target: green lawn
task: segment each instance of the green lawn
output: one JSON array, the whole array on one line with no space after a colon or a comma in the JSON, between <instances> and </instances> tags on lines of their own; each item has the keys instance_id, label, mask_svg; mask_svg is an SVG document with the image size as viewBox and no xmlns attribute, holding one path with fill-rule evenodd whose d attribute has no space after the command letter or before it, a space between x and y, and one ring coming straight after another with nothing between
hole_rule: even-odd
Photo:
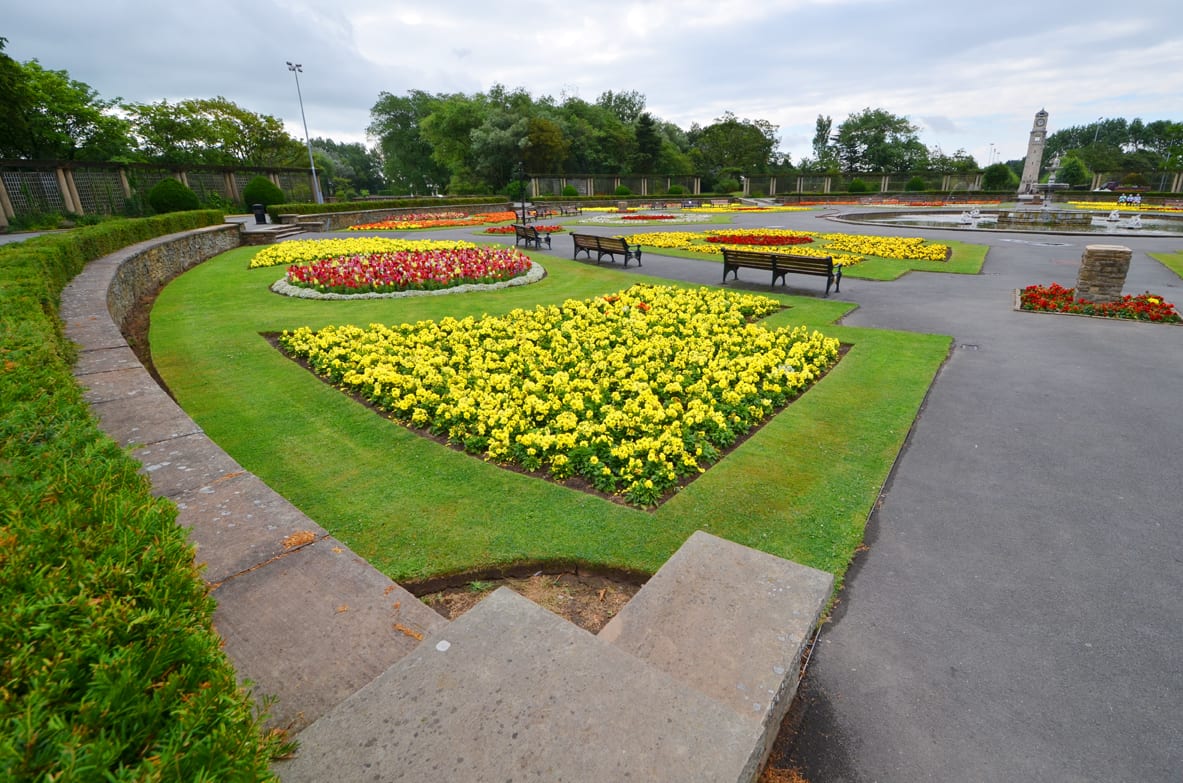
<instances>
[{"instance_id":1,"label":"green lawn","mask_svg":"<svg viewBox=\"0 0 1183 783\"><path fill-rule=\"evenodd\" d=\"M1150 256L1163 264L1178 276L1183 278L1183 250L1172 253L1149 253Z\"/></svg>"},{"instance_id":2,"label":"green lawn","mask_svg":"<svg viewBox=\"0 0 1183 783\"><path fill-rule=\"evenodd\" d=\"M668 282L537 254L549 275L538 284L492 292L399 299L332 302L283 298L266 290L284 271L280 268L246 269L253 248L242 248L200 265L165 287L153 308L150 340L157 369L179 402L232 456L393 579L407 581L519 563L576 563L646 572L655 571L696 528L841 575L862 538L863 527L934 375L948 353L949 337L833 326L852 304L805 297L776 296L790 307L769 319L771 325L809 324L853 346L848 354L824 379L723 460L655 511L643 511L494 466L440 445L388 421L324 383L272 348L260 334L306 325L391 323L491 313L609 293L637 282Z\"/></svg>"},{"instance_id":3,"label":"green lawn","mask_svg":"<svg viewBox=\"0 0 1183 783\"><path fill-rule=\"evenodd\" d=\"M989 248L987 245L972 244L958 241L944 241L953 251L952 256L947 262L883 258L868 255L862 264L843 267L843 277L885 281L894 280L911 271L959 274L979 274ZM667 256L710 261L723 265L722 254L697 253L685 250L647 246L641 241L643 252Z\"/></svg>"}]
</instances>

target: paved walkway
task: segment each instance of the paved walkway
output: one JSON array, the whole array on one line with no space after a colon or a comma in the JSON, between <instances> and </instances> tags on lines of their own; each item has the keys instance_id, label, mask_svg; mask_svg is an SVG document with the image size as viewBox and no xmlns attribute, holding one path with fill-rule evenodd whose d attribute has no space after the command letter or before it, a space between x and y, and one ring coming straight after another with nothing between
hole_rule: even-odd
<instances>
[{"instance_id":1,"label":"paved walkway","mask_svg":"<svg viewBox=\"0 0 1183 783\"><path fill-rule=\"evenodd\" d=\"M1183 283L1145 251L1183 249L1183 239L924 230L925 236L991 244L982 275L968 276L913 273L890 283L844 278L840 297L860 305L843 323L953 335L956 348L940 373L866 535L869 550L858 556L831 622L823 629L804 691L808 711L790 759L812 783L883 781L1183 781L1183 550L1179 522L1183 491L1178 462L1183 438L1183 328L1013 312L1012 290L1033 283L1072 283L1085 244L1121 243L1135 250L1125 291L1151 290L1183 304ZM646 255L644 273L718 283L720 266ZM790 227L908 235L918 231L844 226L801 213L776 221ZM555 234L555 255L570 254L571 244ZM798 278L803 291L819 281Z\"/></svg>"}]
</instances>

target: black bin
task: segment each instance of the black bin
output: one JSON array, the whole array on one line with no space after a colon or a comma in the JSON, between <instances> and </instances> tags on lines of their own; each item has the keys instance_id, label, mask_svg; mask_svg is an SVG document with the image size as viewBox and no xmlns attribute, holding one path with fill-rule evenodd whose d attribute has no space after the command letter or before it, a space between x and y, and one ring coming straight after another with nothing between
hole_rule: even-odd
<instances>
[{"instance_id":1,"label":"black bin","mask_svg":"<svg viewBox=\"0 0 1183 783\"><path fill-rule=\"evenodd\" d=\"M256 224L267 224L267 218L266 207L262 204L253 204L251 209L254 215Z\"/></svg>"}]
</instances>

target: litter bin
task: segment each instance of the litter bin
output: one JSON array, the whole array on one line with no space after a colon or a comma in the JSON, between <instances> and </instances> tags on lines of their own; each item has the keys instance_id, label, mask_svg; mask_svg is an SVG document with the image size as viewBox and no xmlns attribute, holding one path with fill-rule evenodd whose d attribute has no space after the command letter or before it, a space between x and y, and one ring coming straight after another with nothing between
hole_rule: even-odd
<instances>
[{"instance_id":1,"label":"litter bin","mask_svg":"<svg viewBox=\"0 0 1183 783\"><path fill-rule=\"evenodd\" d=\"M256 224L267 224L267 218L266 207L262 204L252 204L252 211L254 215Z\"/></svg>"}]
</instances>

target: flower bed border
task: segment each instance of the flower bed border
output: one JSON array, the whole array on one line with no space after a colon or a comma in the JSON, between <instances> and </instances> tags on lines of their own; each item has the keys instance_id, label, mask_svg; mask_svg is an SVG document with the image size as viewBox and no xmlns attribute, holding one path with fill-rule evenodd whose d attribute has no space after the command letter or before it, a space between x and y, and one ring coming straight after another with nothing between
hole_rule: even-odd
<instances>
[{"instance_id":1,"label":"flower bed border","mask_svg":"<svg viewBox=\"0 0 1183 783\"><path fill-rule=\"evenodd\" d=\"M1076 317L1111 322L1142 324L1149 324L1157 326L1172 326L1176 327L1183 326L1183 322L1156 321L1095 315L1091 314L1046 310L1030 310L1022 308L1021 299L1022 289L1017 288L1013 290L1013 310L1027 314Z\"/></svg>"},{"instance_id":2,"label":"flower bed border","mask_svg":"<svg viewBox=\"0 0 1183 783\"><path fill-rule=\"evenodd\" d=\"M299 299L340 300L382 299L405 298L419 296L432 296L487 291L531 284L542 280L546 275L546 269L531 259L529 270L524 274L509 280L489 284L469 283L437 289L412 289L390 292L367 292L355 294L323 293L310 288L304 288L287 283L286 277L275 282L270 288L274 293Z\"/></svg>"}]
</instances>

